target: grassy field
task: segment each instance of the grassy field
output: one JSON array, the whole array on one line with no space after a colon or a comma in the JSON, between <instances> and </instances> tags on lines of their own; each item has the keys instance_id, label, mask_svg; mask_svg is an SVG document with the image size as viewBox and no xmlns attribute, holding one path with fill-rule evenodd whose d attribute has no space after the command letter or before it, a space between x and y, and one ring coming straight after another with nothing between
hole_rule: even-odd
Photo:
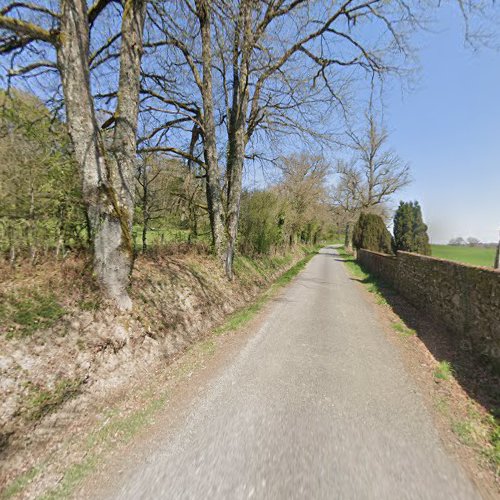
<instances>
[{"instance_id":1,"label":"grassy field","mask_svg":"<svg viewBox=\"0 0 500 500\"><path fill-rule=\"evenodd\" d=\"M470 247L466 246L433 245L432 245L432 256L445 259L469 264L479 266L483 266L492 267L494 263L495 253L495 248Z\"/></svg>"}]
</instances>

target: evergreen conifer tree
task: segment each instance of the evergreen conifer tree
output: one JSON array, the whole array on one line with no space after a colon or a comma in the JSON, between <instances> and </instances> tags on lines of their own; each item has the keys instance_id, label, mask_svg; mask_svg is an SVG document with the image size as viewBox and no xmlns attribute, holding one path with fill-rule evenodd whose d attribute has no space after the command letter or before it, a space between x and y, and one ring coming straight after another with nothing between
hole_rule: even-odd
<instances>
[{"instance_id":1,"label":"evergreen conifer tree","mask_svg":"<svg viewBox=\"0 0 500 500\"><path fill-rule=\"evenodd\" d=\"M418 253L424 255L431 255L431 249L427 232L427 226L423 221L421 208L418 202L405 202L401 201L394 218L394 236L393 245L394 251L400 250L410 252Z\"/></svg>"},{"instance_id":2,"label":"evergreen conifer tree","mask_svg":"<svg viewBox=\"0 0 500 500\"><path fill-rule=\"evenodd\" d=\"M353 235L353 244L356 249L364 249L384 253L391 253L391 235L386 226L383 220L379 215L368 213L361 213L359 218L354 228Z\"/></svg>"}]
</instances>

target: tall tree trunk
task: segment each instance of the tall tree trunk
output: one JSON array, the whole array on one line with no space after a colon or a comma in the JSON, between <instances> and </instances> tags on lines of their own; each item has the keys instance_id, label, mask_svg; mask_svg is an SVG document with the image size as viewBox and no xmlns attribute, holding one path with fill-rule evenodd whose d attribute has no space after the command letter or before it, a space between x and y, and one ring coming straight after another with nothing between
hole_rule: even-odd
<instances>
[{"instance_id":1,"label":"tall tree trunk","mask_svg":"<svg viewBox=\"0 0 500 500\"><path fill-rule=\"evenodd\" d=\"M228 164L228 180L227 203L227 218L226 222L227 234L227 246L225 260L225 268L226 276L231 280L233 276L233 264L237 238L241 199L244 156L246 144L245 137L245 131L242 126L234 135L232 142L229 147L230 153Z\"/></svg>"},{"instance_id":2,"label":"tall tree trunk","mask_svg":"<svg viewBox=\"0 0 500 500\"><path fill-rule=\"evenodd\" d=\"M500 239L497 245L494 267L494 269L500 269Z\"/></svg>"},{"instance_id":3,"label":"tall tree trunk","mask_svg":"<svg viewBox=\"0 0 500 500\"><path fill-rule=\"evenodd\" d=\"M253 34L251 22L251 1L243 1L241 5L233 49L233 91L229 125L228 130L227 183L227 203L226 218L227 246L225 258L225 269L226 275L229 279L233 279L233 264L237 238L242 188L243 171L245 151L248 140L247 133L247 122L246 118L249 98L248 76ZM244 36L240 47L240 32Z\"/></svg>"},{"instance_id":4,"label":"tall tree trunk","mask_svg":"<svg viewBox=\"0 0 500 500\"><path fill-rule=\"evenodd\" d=\"M136 148L136 136L139 90L140 59L142 52L142 32L144 23L145 5L142 0L126 0L123 12L118 101L112 145L108 154L95 117L95 110L90 88L89 57L89 28L85 0L62 0L61 29L58 47L58 63L61 72L69 132L75 149L75 156L80 168L82 179L82 190L93 240L94 268L97 278L104 291L120 308L127 309L132 305L127 290L133 261L132 228L133 200L133 177Z\"/></svg>"},{"instance_id":5,"label":"tall tree trunk","mask_svg":"<svg viewBox=\"0 0 500 500\"><path fill-rule=\"evenodd\" d=\"M143 216L142 239L142 252L145 253L147 249L147 235L149 223L149 191L147 171L147 166L144 162L141 169L143 191L142 196L142 212Z\"/></svg>"},{"instance_id":6,"label":"tall tree trunk","mask_svg":"<svg viewBox=\"0 0 500 500\"><path fill-rule=\"evenodd\" d=\"M203 83L201 90L203 103L203 134L204 156L206 167L206 192L212 238L212 245L215 254L222 259L225 239L223 217L223 211L222 194L220 184L220 171L218 166L216 132L214 113L212 71L211 14L211 0L197 0L196 5L201 32L202 48Z\"/></svg>"},{"instance_id":7,"label":"tall tree trunk","mask_svg":"<svg viewBox=\"0 0 500 500\"><path fill-rule=\"evenodd\" d=\"M108 169L109 173L108 196L111 200L116 216L108 219L113 227L112 231L121 236L120 246L113 245L108 248L108 242L104 238L100 241L104 255L109 249L120 263L120 272L118 276L118 285L122 290L128 286L134 258L132 230L134 205L134 184L136 163L138 111L139 111L141 61L143 50L143 35L145 16L146 0L125 0L122 17L120 59L120 70L118 86L117 107L115 114L115 125L112 145L108 157L110 165Z\"/></svg>"},{"instance_id":8,"label":"tall tree trunk","mask_svg":"<svg viewBox=\"0 0 500 500\"><path fill-rule=\"evenodd\" d=\"M346 223L345 232L345 239L344 246L346 251L352 251L352 222L348 222Z\"/></svg>"}]
</instances>

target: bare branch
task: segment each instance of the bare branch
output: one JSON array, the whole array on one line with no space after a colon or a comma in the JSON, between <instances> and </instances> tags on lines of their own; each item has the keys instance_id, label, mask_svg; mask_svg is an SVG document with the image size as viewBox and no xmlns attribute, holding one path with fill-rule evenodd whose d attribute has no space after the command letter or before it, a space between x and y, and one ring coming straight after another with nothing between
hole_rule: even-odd
<instances>
[{"instance_id":1,"label":"bare branch","mask_svg":"<svg viewBox=\"0 0 500 500\"><path fill-rule=\"evenodd\" d=\"M5 29L17 34L27 36L34 40L38 40L46 42L56 46L58 42L58 30L47 30L33 23L2 15L0 15L0 28Z\"/></svg>"},{"instance_id":2,"label":"bare branch","mask_svg":"<svg viewBox=\"0 0 500 500\"><path fill-rule=\"evenodd\" d=\"M14 2L8 5L4 8L0 10L0 15L4 15L8 14L12 10L20 8L25 9L32 11L38 12L49 15L55 18L59 18L59 15L55 12L51 10L46 7L26 2L22 2Z\"/></svg>"},{"instance_id":3,"label":"bare branch","mask_svg":"<svg viewBox=\"0 0 500 500\"><path fill-rule=\"evenodd\" d=\"M11 69L8 74L11 76L18 76L26 74L36 69L42 68L46 68L53 69L57 70L57 66L54 62L50 61L40 61L33 63L18 69Z\"/></svg>"}]
</instances>

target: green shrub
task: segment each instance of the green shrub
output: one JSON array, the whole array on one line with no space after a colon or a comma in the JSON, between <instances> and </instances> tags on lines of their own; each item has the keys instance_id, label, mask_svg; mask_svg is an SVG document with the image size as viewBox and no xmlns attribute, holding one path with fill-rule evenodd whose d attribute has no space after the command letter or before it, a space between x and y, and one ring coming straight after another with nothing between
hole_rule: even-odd
<instances>
[{"instance_id":1,"label":"green shrub","mask_svg":"<svg viewBox=\"0 0 500 500\"><path fill-rule=\"evenodd\" d=\"M383 220L379 215L368 213L361 213L353 231L353 244L356 249L364 249L384 253L392 253L391 236Z\"/></svg>"},{"instance_id":2,"label":"green shrub","mask_svg":"<svg viewBox=\"0 0 500 500\"><path fill-rule=\"evenodd\" d=\"M268 254L274 248L284 244L284 240L283 227L284 223L283 202L277 193L270 191L257 191L249 193L244 193L242 199L242 207L241 212L239 245L244 254Z\"/></svg>"}]
</instances>

